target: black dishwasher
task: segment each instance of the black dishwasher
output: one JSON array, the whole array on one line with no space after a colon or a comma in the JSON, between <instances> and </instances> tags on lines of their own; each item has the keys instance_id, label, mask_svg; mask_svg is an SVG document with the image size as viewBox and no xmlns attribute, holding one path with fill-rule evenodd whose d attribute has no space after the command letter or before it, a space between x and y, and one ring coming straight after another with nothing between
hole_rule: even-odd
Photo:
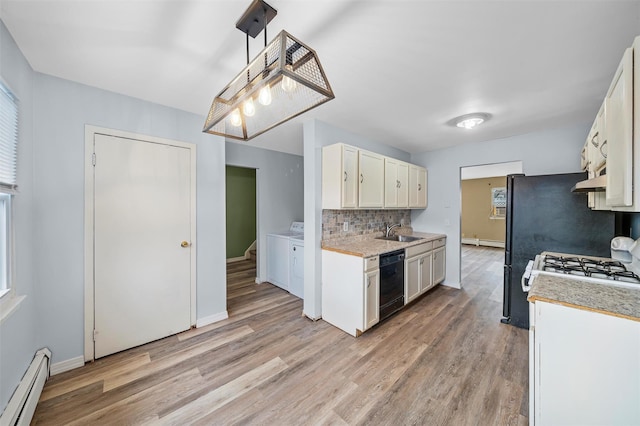
<instances>
[{"instance_id":1,"label":"black dishwasher","mask_svg":"<svg viewBox=\"0 0 640 426\"><path fill-rule=\"evenodd\" d=\"M404 250L399 250L379 255L379 261L380 279L379 318L380 321L390 316L404 306L404 261L405 255Z\"/></svg>"}]
</instances>

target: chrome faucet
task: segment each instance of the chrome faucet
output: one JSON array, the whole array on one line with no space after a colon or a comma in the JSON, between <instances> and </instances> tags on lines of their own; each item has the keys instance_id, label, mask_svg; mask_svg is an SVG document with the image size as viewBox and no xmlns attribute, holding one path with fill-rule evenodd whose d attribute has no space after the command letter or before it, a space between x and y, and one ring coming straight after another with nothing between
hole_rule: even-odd
<instances>
[{"instance_id":1,"label":"chrome faucet","mask_svg":"<svg viewBox=\"0 0 640 426\"><path fill-rule=\"evenodd\" d=\"M386 231L385 236L388 237L390 236L392 230L397 227L401 227L403 225L401 224L394 224L392 225L386 224Z\"/></svg>"}]
</instances>

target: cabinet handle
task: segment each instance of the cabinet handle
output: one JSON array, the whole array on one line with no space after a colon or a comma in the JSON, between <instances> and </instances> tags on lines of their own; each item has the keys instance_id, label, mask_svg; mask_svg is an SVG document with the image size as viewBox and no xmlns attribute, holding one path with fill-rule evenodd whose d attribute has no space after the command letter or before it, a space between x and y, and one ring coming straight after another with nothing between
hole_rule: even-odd
<instances>
[{"instance_id":1,"label":"cabinet handle","mask_svg":"<svg viewBox=\"0 0 640 426\"><path fill-rule=\"evenodd\" d=\"M347 175L348 177L346 170L344 173L344 180L346 183L347 179Z\"/></svg>"},{"instance_id":2,"label":"cabinet handle","mask_svg":"<svg viewBox=\"0 0 640 426\"><path fill-rule=\"evenodd\" d=\"M592 136L591 142L596 148L600 145L599 144L596 140L599 134L599 132L596 132L593 137Z\"/></svg>"},{"instance_id":3,"label":"cabinet handle","mask_svg":"<svg viewBox=\"0 0 640 426\"><path fill-rule=\"evenodd\" d=\"M294 251L296 251L296 247L294 245L293 250ZM295 259L294 260L295 262Z\"/></svg>"},{"instance_id":4,"label":"cabinet handle","mask_svg":"<svg viewBox=\"0 0 640 426\"><path fill-rule=\"evenodd\" d=\"M361 172L360 177L360 183L363 183L363 175Z\"/></svg>"},{"instance_id":5,"label":"cabinet handle","mask_svg":"<svg viewBox=\"0 0 640 426\"><path fill-rule=\"evenodd\" d=\"M396 187L399 188L400 188L400 182L398 179L397 182Z\"/></svg>"},{"instance_id":6,"label":"cabinet handle","mask_svg":"<svg viewBox=\"0 0 640 426\"><path fill-rule=\"evenodd\" d=\"M371 278L369 277L368 276L367 281L368 281L367 288L369 288L371 283Z\"/></svg>"},{"instance_id":7,"label":"cabinet handle","mask_svg":"<svg viewBox=\"0 0 640 426\"><path fill-rule=\"evenodd\" d=\"M418 191L422 190L421 189L421 184L418 184Z\"/></svg>"},{"instance_id":8,"label":"cabinet handle","mask_svg":"<svg viewBox=\"0 0 640 426\"><path fill-rule=\"evenodd\" d=\"M606 160L607 157L607 153L603 152L603 148L604 148L608 141L606 139L601 145L599 148L599 150L602 155Z\"/></svg>"}]
</instances>

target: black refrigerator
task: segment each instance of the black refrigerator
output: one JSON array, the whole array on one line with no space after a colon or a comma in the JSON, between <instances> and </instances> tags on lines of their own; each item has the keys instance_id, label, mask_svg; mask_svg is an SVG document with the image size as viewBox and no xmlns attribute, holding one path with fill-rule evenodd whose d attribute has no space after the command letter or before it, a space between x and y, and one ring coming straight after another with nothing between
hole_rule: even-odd
<instances>
[{"instance_id":1,"label":"black refrigerator","mask_svg":"<svg viewBox=\"0 0 640 426\"><path fill-rule=\"evenodd\" d=\"M610 241L615 236L616 222L616 213L603 211L593 211L588 208L587 194L570 192L577 182L587 179L587 173L573 173L569 174L543 175L537 176L507 175L507 196L503 307L503 317L502 322L523 328L529 328L529 310L526 293L522 290L521 279L528 261L545 250L570 254L610 257Z\"/></svg>"}]
</instances>

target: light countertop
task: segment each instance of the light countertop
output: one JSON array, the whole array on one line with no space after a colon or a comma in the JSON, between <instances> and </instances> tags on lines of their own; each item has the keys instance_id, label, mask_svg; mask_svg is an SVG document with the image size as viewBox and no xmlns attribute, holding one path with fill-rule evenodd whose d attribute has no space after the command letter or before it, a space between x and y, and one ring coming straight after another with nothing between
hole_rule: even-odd
<instances>
[{"instance_id":1,"label":"light countertop","mask_svg":"<svg viewBox=\"0 0 640 426\"><path fill-rule=\"evenodd\" d=\"M628 319L640 322L640 284L637 289L589 282L570 278L540 274L536 277L528 295L528 302L542 301L600 313Z\"/></svg>"},{"instance_id":2,"label":"light countertop","mask_svg":"<svg viewBox=\"0 0 640 426\"><path fill-rule=\"evenodd\" d=\"M322 249L360 257L369 257L396 250L403 249L443 238L447 238L445 234L424 233L420 232L414 232L408 235L422 238L419 240L408 242L404 242L381 240L375 238L381 236L381 234L369 234L361 236L348 237L330 240L326 240L322 242Z\"/></svg>"}]
</instances>

